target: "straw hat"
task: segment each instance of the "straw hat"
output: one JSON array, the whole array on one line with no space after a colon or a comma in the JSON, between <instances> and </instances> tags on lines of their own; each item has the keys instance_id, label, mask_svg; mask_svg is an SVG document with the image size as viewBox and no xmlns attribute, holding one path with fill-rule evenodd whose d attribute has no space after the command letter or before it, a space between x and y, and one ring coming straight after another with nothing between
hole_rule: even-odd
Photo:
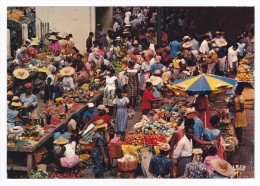
<instances>
[{"instance_id":1,"label":"straw hat","mask_svg":"<svg viewBox=\"0 0 260 186\"><path fill-rule=\"evenodd\" d=\"M40 39L37 37L33 38L32 37L32 41L34 41L38 43L40 43Z\"/></svg>"},{"instance_id":2,"label":"straw hat","mask_svg":"<svg viewBox=\"0 0 260 186\"><path fill-rule=\"evenodd\" d=\"M18 79L25 79L29 77L29 72L27 70L23 69L16 69L15 71L14 69L13 75Z\"/></svg>"},{"instance_id":3,"label":"straw hat","mask_svg":"<svg viewBox=\"0 0 260 186\"><path fill-rule=\"evenodd\" d=\"M74 68L70 67L64 67L66 68L62 68L60 71L61 75L65 76L69 76L74 74L75 71Z\"/></svg>"},{"instance_id":4,"label":"straw hat","mask_svg":"<svg viewBox=\"0 0 260 186\"><path fill-rule=\"evenodd\" d=\"M195 154L202 154L202 152L203 152L201 148L197 148L193 149L192 153Z\"/></svg>"},{"instance_id":5,"label":"straw hat","mask_svg":"<svg viewBox=\"0 0 260 186\"><path fill-rule=\"evenodd\" d=\"M50 34L56 34L61 33L55 28L53 29L52 29Z\"/></svg>"},{"instance_id":6,"label":"straw hat","mask_svg":"<svg viewBox=\"0 0 260 186\"><path fill-rule=\"evenodd\" d=\"M189 48L194 44L190 42L186 42L182 44L182 47L185 48Z\"/></svg>"},{"instance_id":7,"label":"straw hat","mask_svg":"<svg viewBox=\"0 0 260 186\"><path fill-rule=\"evenodd\" d=\"M31 40L33 41L30 43L31 46L35 46L40 45L38 44L40 43L35 40Z\"/></svg>"},{"instance_id":8,"label":"straw hat","mask_svg":"<svg viewBox=\"0 0 260 186\"><path fill-rule=\"evenodd\" d=\"M156 85L162 82L162 78L154 76L150 76L150 78L145 82L150 82L154 85Z\"/></svg>"},{"instance_id":9,"label":"straw hat","mask_svg":"<svg viewBox=\"0 0 260 186\"><path fill-rule=\"evenodd\" d=\"M188 114L196 113L196 111L194 107L192 108L187 108L186 113L185 111L185 116L190 115Z\"/></svg>"},{"instance_id":10,"label":"straw hat","mask_svg":"<svg viewBox=\"0 0 260 186\"><path fill-rule=\"evenodd\" d=\"M222 38L218 39L215 41L215 42L218 48L219 47L226 46L227 44L226 40Z\"/></svg>"},{"instance_id":11,"label":"straw hat","mask_svg":"<svg viewBox=\"0 0 260 186\"><path fill-rule=\"evenodd\" d=\"M215 171L224 176L228 177L233 175L234 174L234 170L232 166L226 161L222 159L218 158L216 159L214 159L210 161L210 165L215 169Z\"/></svg>"},{"instance_id":12,"label":"straw hat","mask_svg":"<svg viewBox=\"0 0 260 186\"><path fill-rule=\"evenodd\" d=\"M97 109L99 110L103 110L106 111L107 114L109 111L109 109L104 106L106 105L99 105Z\"/></svg>"},{"instance_id":13,"label":"straw hat","mask_svg":"<svg viewBox=\"0 0 260 186\"><path fill-rule=\"evenodd\" d=\"M103 122L105 121L102 119L98 120L95 122L95 124L94 130L96 130L102 128L107 127L107 124Z\"/></svg>"},{"instance_id":14,"label":"straw hat","mask_svg":"<svg viewBox=\"0 0 260 186\"><path fill-rule=\"evenodd\" d=\"M55 35L51 35L48 39L48 40L57 41L58 40Z\"/></svg>"},{"instance_id":15,"label":"straw hat","mask_svg":"<svg viewBox=\"0 0 260 186\"><path fill-rule=\"evenodd\" d=\"M55 142L52 143L60 145L64 145L68 143L69 143L69 139L65 139L65 138L61 136L57 139L53 141Z\"/></svg>"},{"instance_id":16,"label":"straw hat","mask_svg":"<svg viewBox=\"0 0 260 186\"><path fill-rule=\"evenodd\" d=\"M11 106L19 107L23 105L22 104L18 96L14 96L12 100Z\"/></svg>"}]
</instances>

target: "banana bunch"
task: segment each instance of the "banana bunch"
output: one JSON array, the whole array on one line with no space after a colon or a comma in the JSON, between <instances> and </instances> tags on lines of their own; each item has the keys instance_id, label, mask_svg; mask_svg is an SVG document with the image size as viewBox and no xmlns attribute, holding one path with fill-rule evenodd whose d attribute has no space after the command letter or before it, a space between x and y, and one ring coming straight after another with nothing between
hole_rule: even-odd
<instances>
[{"instance_id":1,"label":"banana bunch","mask_svg":"<svg viewBox=\"0 0 260 186\"><path fill-rule=\"evenodd\" d=\"M253 81L254 77L253 74L249 73L238 73L236 77L238 80L243 81Z\"/></svg>"}]
</instances>

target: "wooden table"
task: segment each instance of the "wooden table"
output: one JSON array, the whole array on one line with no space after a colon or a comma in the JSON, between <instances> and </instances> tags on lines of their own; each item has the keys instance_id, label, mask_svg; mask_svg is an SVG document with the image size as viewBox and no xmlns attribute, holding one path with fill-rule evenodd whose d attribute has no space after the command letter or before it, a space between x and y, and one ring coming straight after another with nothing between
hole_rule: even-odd
<instances>
[{"instance_id":1,"label":"wooden table","mask_svg":"<svg viewBox=\"0 0 260 186\"><path fill-rule=\"evenodd\" d=\"M49 128L49 132L51 133L44 134L39 141L35 144L31 146L24 146L22 147L12 146L7 147L7 151L10 152L14 152L25 153L27 161L27 166L23 166L9 165L7 166L7 170L26 171L27 171L27 176L29 176L32 169L34 168L33 153L40 147L48 140L53 137L53 134L58 131L60 127L62 124L66 124L73 113L71 113L67 119L63 119L61 123L57 125L56 124L56 128ZM89 102L95 102L102 96L102 92L100 93L95 95ZM80 108L75 112L80 113L81 113L85 110L87 106L86 104L82 104Z\"/></svg>"}]
</instances>

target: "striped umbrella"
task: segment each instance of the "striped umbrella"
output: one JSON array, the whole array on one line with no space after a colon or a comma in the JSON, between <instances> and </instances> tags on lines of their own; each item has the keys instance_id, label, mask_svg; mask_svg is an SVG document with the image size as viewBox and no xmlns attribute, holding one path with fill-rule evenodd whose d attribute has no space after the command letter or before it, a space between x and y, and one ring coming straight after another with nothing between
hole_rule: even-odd
<instances>
[{"instance_id":1,"label":"striped umbrella","mask_svg":"<svg viewBox=\"0 0 260 186\"><path fill-rule=\"evenodd\" d=\"M198 95L215 94L220 93L232 88L237 85L237 80L220 76L208 74L200 74L202 75L194 76L190 77L176 80L172 83L170 87L173 91L178 93L182 93L186 92L189 95L193 95L200 94Z\"/></svg>"}]
</instances>

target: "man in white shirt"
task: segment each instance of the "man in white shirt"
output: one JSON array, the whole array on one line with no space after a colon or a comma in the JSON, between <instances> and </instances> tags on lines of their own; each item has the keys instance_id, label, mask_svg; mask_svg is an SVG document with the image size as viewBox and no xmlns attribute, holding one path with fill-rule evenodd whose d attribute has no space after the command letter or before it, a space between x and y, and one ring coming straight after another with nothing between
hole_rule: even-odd
<instances>
[{"instance_id":1,"label":"man in white shirt","mask_svg":"<svg viewBox=\"0 0 260 186\"><path fill-rule=\"evenodd\" d=\"M238 56L240 53L238 48L238 44L233 44L230 48L229 46L228 53L228 65L232 72L233 71L235 74L237 69L238 63Z\"/></svg>"},{"instance_id":2,"label":"man in white shirt","mask_svg":"<svg viewBox=\"0 0 260 186\"><path fill-rule=\"evenodd\" d=\"M207 54L209 51L208 41L210 40L210 36L209 35L205 35L207 36L204 36L204 39L202 43L201 44L199 49L200 53L205 54Z\"/></svg>"},{"instance_id":3,"label":"man in white shirt","mask_svg":"<svg viewBox=\"0 0 260 186\"><path fill-rule=\"evenodd\" d=\"M176 149L174 151L174 160L177 161L177 168L178 172L177 173L177 177L183 176L184 174L186 164L192 161L192 155L193 145L192 140L194 132L193 126L192 125L188 125L186 126L185 127L185 134L180 140L177 145Z\"/></svg>"}]
</instances>

